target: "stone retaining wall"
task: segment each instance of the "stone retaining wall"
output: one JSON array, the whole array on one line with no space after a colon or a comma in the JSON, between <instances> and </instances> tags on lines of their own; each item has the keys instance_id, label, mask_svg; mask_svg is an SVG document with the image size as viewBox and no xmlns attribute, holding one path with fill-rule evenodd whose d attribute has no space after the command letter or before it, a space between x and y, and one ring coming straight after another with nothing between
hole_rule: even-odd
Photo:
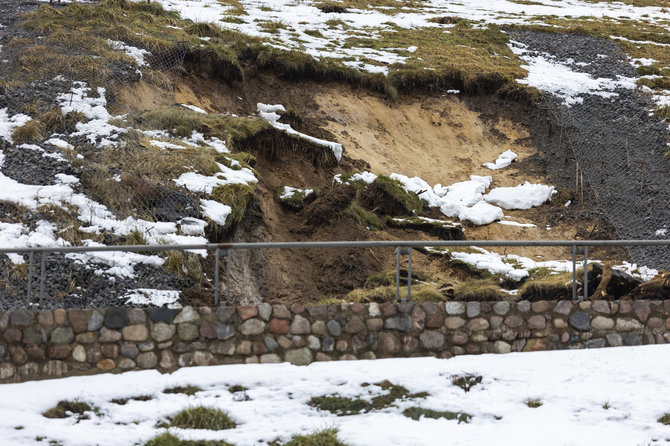
<instances>
[{"instance_id":1,"label":"stone retaining wall","mask_svg":"<svg viewBox=\"0 0 670 446\"><path fill-rule=\"evenodd\" d=\"M495 353L665 343L670 341L670 301L665 301L507 302L360 304L316 306L262 304L258 306L168 309L53 310L37 312L23 310L0 313L0 381L7 382L80 374L148 369L167 371L186 366L241 363L273 363L285 361L301 365L316 361L416 356L434 356L446 358L462 354Z\"/></svg>"}]
</instances>

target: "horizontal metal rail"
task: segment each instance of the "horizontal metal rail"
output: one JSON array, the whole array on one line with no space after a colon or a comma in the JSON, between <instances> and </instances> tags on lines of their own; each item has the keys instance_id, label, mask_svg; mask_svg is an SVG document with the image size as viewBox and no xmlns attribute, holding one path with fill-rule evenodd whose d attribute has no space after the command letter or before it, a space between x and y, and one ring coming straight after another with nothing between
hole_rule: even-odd
<instances>
[{"instance_id":1,"label":"horizontal metal rail","mask_svg":"<svg viewBox=\"0 0 670 446\"><path fill-rule=\"evenodd\" d=\"M407 284L407 300L411 300L412 270L412 248L467 247L562 247L572 248L572 296L575 301L578 297L577 293L576 258L577 254L583 255L584 278L582 299L588 299L588 247L659 246L670 246L670 240L470 240L434 241L422 240L420 241L334 241L312 242L255 242L243 243L148 245L81 246L0 248L0 254L29 254L29 267L26 303L32 304L32 276L34 269L34 253L40 253L40 296L39 303L41 307L44 299L45 260L46 254L59 254L105 252L126 252L157 253L171 251L195 251L206 250L215 252L215 305L219 305L220 295L220 266L221 250L225 251L226 261L226 303L231 304L230 282L232 255L234 250L280 249L330 249L353 248L396 248L396 300L400 301L400 276L401 254L408 255Z\"/></svg>"},{"instance_id":2,"label":"horizontal metal rail","mask_svg":"<svg viewBox=\"0 0 670 446\"><path fill-rule=\"evenodd\" d=\"M112 251L129 252L161 252L177 250L181 251L200 250L229 250L279 249L360 248L379 248L386 247L390 248L401 247L407 248L436 247L457 247L472 246L485 247L490 246L505 247L595 247L630 246L670 246L670 240L466 240L436 241L422 240L420 241L335 241L313 242L253 242L209 244L184 244L136 245L82 246L5 248L0 248L0 254L13 253L28 253L32 252L57 253L108 252Z\"/></svg>"}]
</instances>

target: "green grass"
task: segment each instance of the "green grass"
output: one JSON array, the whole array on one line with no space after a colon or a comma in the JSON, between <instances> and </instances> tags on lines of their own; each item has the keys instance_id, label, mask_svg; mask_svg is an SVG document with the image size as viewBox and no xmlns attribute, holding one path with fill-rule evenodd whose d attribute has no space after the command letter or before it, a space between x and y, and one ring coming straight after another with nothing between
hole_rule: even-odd
<instances>
[{"instance_id":1,"label":"green grass","mask_svg":"<svg viewBox=\"0 0 670 446\"><path fill-rule=\"evenodd\" d=\"M357 415L357 414L369 412L372 408L371 404L368 402L359 398L351 398L336 396L319 396L317 397L312 397L307 404L320 410L327 411L339 416Z\"/></svg>"},{"instance_id":2,"label":"green grass","mask_svg":"<svg viewBox=\"0 0 670 446\"><path fill-rule=\"evenodd\" d=\"M611 405L609 402L609 401L606 401L602 406L603 409L608 410L613 407Z\"/></svg>"},{"instance_id":3,"label":"green grass","mask_svg":"<svg viewBox=\"0 0 670 446\"><path fill-rule=\"evenodd\" d=\"M416 194L405 191L402 183L385 175L380 175L360 194L359 201L363 206L378 214L385 215L416 215L420 213L423 207L422 201Z\"/></svg>"},{"instance_id":4,"label":"green grass","mask_svg":"<svg viewBox=\"0 0 670 446\"><path fill-rule=\"evenodd\" d=\"M670 425L670 413L666 413L661 416L661 417L657 419L657 423L658 422L665 425Z\"/></svg>"},{"instance_id":5,"label":"green grass","mask_svg":"<svg viewBox=\"0 0 670 446\"><path fill-rule=\"evenodd\" d=\"M345 212L345 214L353 218L362 228L374 231L383 229L385 225L379 217L373 213L368 211L355 202L353 202Z\"/></svg>"},{"instance_id":6,"label":"green grass","mask_svg":"<svg viewBox=\"0 0 670 446\"><path fill-rule=\"evenodd\" d=\"M153 396L149 395L138 395L140 396L136 396L127 398L120 398L112 399L111 402L118 405L124 405L129 401L149 401L153 399Z\"/></svg>"},{"instance_id":7,"label":"green grass","mask_svg":"<svg viewBox=\"0 0 670 446\"><path fill-rule=\"evenodd\" d=\"M62 400L54 407L41 414L47 418L66 418L70 416L73 416L80 420L84 419L88 419L91 417L86 412L94 412L96 409L87 403L80 401L72 401Z\"/></svg>"},{"instance_id":8,"label":"green grass","mask_svg":"<svg viewBox=\"0 0 670 446\"><path fill-rule=\"evenodd\" d=\"M528 398L523 402L530 408L538 408L543 405L543 402L539 399L534 399Z\"/></svg>"},{"instance_id":9,"label":"green grass","mask_svg":"<svg viewBox=\"0 0 670 446\"><path fill-rule=\"evenodd\" d=\"M245 391L249 390L248 388L242 385L233 385L228 388L228 389L230 393Z\"/></svg>"},{"instance_id":10,"label":"green grass","mask_svg":"<svg viewBox=\"0 0 670 446\"><path fill-rule=\"evenodd\" d=\"M501 290L500 286L496 284L495 280L491 279L481 279L479 280L471 280L459 283L454 288L454 299L460 301L496 301L503 300L509 296L505 295Z\"/></svg>"},{"instance_id":11,"label":"green grass","mask_svg":"<svg viewBox=\"0 0 670 446\"><path fill-rule=\"evenodd\" d=\"M424 418L437 419L458 420L458 423L469 423L472 417L472 415L462 412L440 411L418 407L411 407L402 411L403 415L417 421L424 417Z\"/></svg>"},{"instance_id":12,"label":"green grass","mask_svg":"<svg viewBox=\"0 0 670 446\"><path fill-rule=\"evenodd\" d=\"M146 442L143 446L233 446L235 445L222 440L183 440L169 433L164 433Z\"/></svg>"},{"instance_id":13,"label":"green grass","mask_svg":"<svg viewBox=\"0 0 670 446\"><path fill-rule=\"evenodd\" d=\"M255 189L255 185L243 184L230 184L218 186L212 190L211 196L214 200L218 201L231 207L231 212L226 221L226 226L239 223L242 219L246 211L247 207Z\"/></svg>"},{"instance_id":14,"label":"green grass","mask_svg":"<svg viewBox=\"0 0 670 446\"><path fill-rule=\"evenodd\" d=\"M285 443L278 440L273 441L268 444L270 446L346 446L348 445L337 439L337 429L325 429L304 435L300 434L294 435L289 441Z\"/></svg>"},{"instance_id":15,"label":"green grass","mask_svg":"<svg viewBox=\"0 0 670 446\"><path fill-rule=\"evenodd\" d=\"M385 380L374 385L381 388L383 393L372 398L369 401L358 397L343 397L335 395L328 396L312 397L308 403L309 406L322 410L328 411L339 416L358 415L356 414L365 413L375 410L380 410L392 406L396 401L400 400L424 398L430 395L426 392L412 394L404 387ZM364 388L369 385L363 385Z\"/></svg>"},{"instance_id":16,"label":"green grass","mask_svg":"<svg viewBox=\"0 0 670 446\"><path fill-rule=\"evenodd\" d=\"M219 409L200 406L185 409L170 418L170 426L186 429L196 429L221 430L232 429L236 427L236 423L224 412Z\"/></svg>"},{"instance_id":17,"label":"green grass","mask_svg":"<svg viewBox=\"0 0 670 446\"><path fill-rule=\"evenodd\" d=\"M185 386L180 386L169 388L163 391L163 393L168 394L183 394L191 396L198 392L203 390L200 387L192 385Z\"/></svg>"}]
</instances>

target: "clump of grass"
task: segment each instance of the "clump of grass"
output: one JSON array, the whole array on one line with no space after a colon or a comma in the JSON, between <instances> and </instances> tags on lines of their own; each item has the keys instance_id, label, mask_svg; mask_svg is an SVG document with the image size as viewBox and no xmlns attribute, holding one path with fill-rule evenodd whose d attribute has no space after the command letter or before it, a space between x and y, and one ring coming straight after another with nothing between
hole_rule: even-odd
<instances>
[{"instance_id":1,"label":"clump of grass","mask_svg":"<svg viewBox=\"0 0 670 446\"><path fill-rule=\"evenodd\" d=\"M46 129L44 125L38 120L33 119L22 126L15 129L11 136L15 144L20 144L36 142L44 138Z\"/></svg>"},{"instance_id":2,"label":"clump of grass","mask_svg":"<svg viewBox=\"0 0 670 446\"><path fill-rule=\"evenodd\" d=\"M135 229L126 235L125 245L144 245L148 243L143 233L139 229Z\"/></svg>"},{"instance_id":3,"label":"clump of grass","mask_svg":"<svg viewBox=\"0 0 670 446\"><path fill-rule=\"evenodd\" d=\"M224 36L224 33L221 28L220 28L213 23L203 22L195 23L185 28L184 31L191 35L202 37L220 37Z\"/></svg>"},{"instance_id":4,"label":"clump of grass","mask_svg":"<svg viewBox=\"0 0 670 446\"><path fill-rule=\"evenodd\" d=\"M367 188L360 196L361 204L372 211L382 215L415 215L421 212L423 204L420 198L415 194L406 191L401 182L384 175L379 175Z\"/></svg>"},{"instance_id":5,"label":"clump of grass","mask_svg":"<svg viewBox=\"0 0 670 446\"><path fill-rule=\"evenodd\" d=\"M144 446L234 446L233 444L220 440L183 440L167 432L145 442Z\"/></svg>"},{"instance_id":6,"label":"clump of grass","mask_svg":"<svg viewBox=\"0 0 670 446\"><path fill-rule=\"evenodd\" d=\"M380 230L384 228L384 224L382 220L375 214L366 210L357 203L353 202L345 212L345 214L351 217L362 227L368 230Z\"/></svg>"},{"instance_id":7,"label":"clump of grass","mask_svg":"<svg viewBox=\"0 0 670 446\"><path fill-rule=\"evenodd\" d=\"M229 184L218 186L212 190L211 196L214 200L218 201L231 207L231 212L226 221L227 226L239 223L242 219L246 211L247 207L255 189L255 185L251 184Z\"/></svg>"},{"instance_id":8,"label":"clump of grass","mask_svg":"<svg viewBox=\"0 0 670 446\"><path fill-rule=\"evenodd\" d=\"M285 189L281 187L277 192L276 198L282 206L294 211L300 211L305 207L307 198L313 199L315 193L312 189L312 191L300 189L295 190L289 195L285 193Z\"/></svg>"},{"instance_id":9,"label":"clump of grass","mask_svg":"<svg viewBox=\"0 0 670 446\"><path fill-rule=\"evenodd\" d=\"M351 398L336 396L320 396L318 397L312 397L307 404L320 410L324 410L340 416L357 415L357 414L369 412L372 408L371 404L368 402L359 398Z\"/></svg>"},{"instance_id":10,"label":"clump of grass","mask_svg":"<svg viewBox=\"0 0 670 446\"><path fill-rule=\"evenodd\" d=\"M180 386L169 388L164 390L163 393L168 394L183 394L191 396L198 392L203 390L200 387L192 385L185 386Z\"/></svg>"},{"instance_id":11,"label":"clump of grass","mask_svg":"<svg viewBox=\"0 0 670 446\"><path fill-rule=\"evenodd\" d=\"M289 442L280 444L277 443L276 446L348 446L337 438L337 429L326 429L324 430L305 435L294 435ZM276 445L271 443L270 446L274 446Z\"/></svg>"},{"instance_id":12,"label":"clump of grass","mask_svg":"<svg viewBox=\"0 0 670 446\"><path fill-rule=\"evenodd\" d=\"M666 413L661 416L661 417L657 419L657 423L658 422L665 425L670 425L670 413Z\"/></svg>"},{"instance_id":13,"label":"clump of grass","mask_svg":"<svg viewBox=\"0 0 670 446\"><path fill-rule=\"evenodd\" d=\"M186 429L196 429L219 430L232 429L236 427L236 423L225 413L218 409L200 406L183 410L170 419L170 426Z\"/></svg>"},{"instance_id":14,"label":"clump of grass","mask_svg":"<svg viewBox=\"0 0 670 446\"><path fill-rule=\"evenodd\" d=\"M501 290L501 288L491 279L485 279L481 280L472 280L460 283L454 287L454 299L460 301L495 301L502 300L506 297Z\"/></svg>"},{"instance_id":15,"label":"clump of grass","mask_svg":"<svg viewBox=\"0 0 670 446\"><path fill-rule=\"evenodd\" d=\"M543 405L542 401L539 399L534 399L528 398L523 402L530 408L538 408Z\"/></svg>"},{"instance_id":16,"label":"clump of grass","mask_svg":"<svg viewBox=\"0 0 670 446\"><path fill-rule=\"evenodd\" d=\"M348 293L344 298L337 302L349 302L368 303L375 302L379 303L388 302L394 302L396 298L396 290L395 285L389 285L385 286L380 286L372 288L364 288L356 289ZM414 283L412 287L412 300L418 303L429 302L444 302L446 298L436 285L430 284L418 284ZM406 300L408 293L408 287L405 285L399 287L399 297Z\"/></svg>"},{"instance_id":17,"label":"clump of grass","mask_svg":"<svg viewBox=\"0 0 670 446\"><path fill-rule=\"evenodd\" d=\"M88 419L91 417L86 412L92 412L95 410L92 406L85 402L77 401L72 401L62 400L54 407L41 414L47 418L66 418L70 416L75 416L78 420Z\"/></svg>"},{"instance_id":18,"label":"clump of grass","mask_svg":"<svg viewBox=\"0 0 670 446\"><path fill-rule=\"evenodd\" d=\"M402 411L403 415L417 421L422 417L436 419L458 420L458 423L469 423L472 417L473 416L464 412L440 411L418 407L411 407Z\"/></svg>"},{"instance_id":19,"label":"clump of grass","mask_svg":"<svg viewBox=\"0 0 670 446\"><path fill-rule=\"evenodd\" d=\"M233 385L228 388L228 389L230 393L240 392L249 390L248 388L242 385Z\"/></svg>"},{"instance_id":20,"label":"clump of grass","mask_svg":"<svg viewBox=\"0 0 670 446\"><path fill-rule=\"evenodd\" d=\"M124 405L129 401L133 400L134 401L149 401L153 399L153 396L149 395L139 395L141 396L136 396L128 398L120 398L112 399L111 402L118 405Z\"/></svg>"},{"instance_id":21,"label":"clump of grass","mask_svg":"<svg viewBox=\"0 0 670 446\"><path fill-rule=\"evenodd\" d=\"M572 277L571 273L564 273L560 274L549 274L543 277L542 274L536 275L522 285L519 291L519 295L522 299L543 300L554 300L567 299L571 298L572 292Z\"/></svg>"},{"instance_id":22,"label":"clump of grass","mask_svg":"<svg viewBox=\"0 0 670 446\"><path fill-rule=\"evenodd\" d=\"M609 402L610 401L606 401L602 406L603 409L608 410L612 407Z\"/></svg>"},{"instance_id":23,"label":"clump of grass","mask_svg":"<svg viewBox=\"0 0 670 446\"><path fill-rule=\"evenodd\" d=\"M385 392L380 395L374 397L369 401L359 398L350 398L333 395L329 396L312 397L308 403L311 407L315 407L321 410L325 410L340 416L353 415L383 409L392 405L398 400L421 398L429 396L428 392L423 392L411 394L405 387L392 383L387 380L373 384L379 387ZM367 387L370 385L361 385Z\"/></svg>"},{"instance_id":24,"label":"clump of grass","mask_svg":"<svg viewBox=\"0 0 670 446\"><path fill-rule=\"evenodd\" d=\"M166 259L163 267L168 271L178 275L180 277L189 279L194 282L198 282L202 280L203 274L203 268L200 260L201 258L198 254L188 253L180 251L170 251L165 254ZM165 392L168 393L185 393L183 392ZM190 388L194 386L186 386Z\"/></svg>"},{"instance_id":25,"label":"clump of grass","mask_svg":"<svg viewBox=\"0 0 670 446\"><path fill-rule=\"evenodd\" d=\"M267 122L259 118L249 117L243 118L214 113L206 114L200 113L181 107L160 107L145 112L133 118L136 122L148 127L168 130L176 136L187 137L196 131L207 137L216 137L225 141L230 141L246 139L262 131L271 128Z\"/></svg>"},{"instance_id":26,"label":"clump of grass","mask_svg":"<svg viewBox=\"0 0 670 446\"><path fill-rule=\"evenodd\" d=\"M452 377L452 384L462 389L466 392L468 392L474 387L482 383L482 376L469 374L461 375Z\"/></svg>"}]
</instances>

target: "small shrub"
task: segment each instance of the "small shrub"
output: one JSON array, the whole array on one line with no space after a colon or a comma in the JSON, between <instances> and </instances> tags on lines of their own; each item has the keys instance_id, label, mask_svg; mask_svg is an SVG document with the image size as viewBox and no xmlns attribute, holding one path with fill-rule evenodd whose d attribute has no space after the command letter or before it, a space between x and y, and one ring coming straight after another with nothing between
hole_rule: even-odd
<instances>
[{"instance_id":1,"label":"small shrub","mask_svg":"<svg viewBox=\"0 0 670 446\"><path fill-rule=\"evenodd\" d=\"M227 414L218 409L200 406L183 410L170 419L170 426L186 429L196 429L219 430L232 429L236 427L235 421L234 423Z\"/></svg>"},{"instance_id":2,"label":"small shrub","mask_svg":"<svg viewBox=\"0 0 670 446\"><path fill-rule=\"evenodd\" d=\"M42 415L47 418L66 418L69 416L75 416L78 420L88 419L91 417L86 413L94 411L94 408L85 402L64 400L59 402L56 406L46 411Z\"/></svg>"},{"instance_id":3,"label":"small shrub","mask_svg":"<svg viewBox=\"0 0 670 446\"><path fill-rule=\"evenodd\" d=\"M169 433L164 433L146 442L144 446L233 446L232 444L221 440L183 440Z\"/></svg>"},{"instance_id":4,"label":"small shrub","mask_svg":"<svg viewBox=\"0 0 670 446\"><path fill-rule=\"evenodd\" d=\"M163 391L163 393L168 394L185 394L191 396L198 392L203 390L199 386L188 385L186 386L180 386L169 388Z\"/></svg>"},{"instance_id":5,"label":"small shrub","mask_svg":"<svg viewBox=\"0 0 670 446\"><path fill-rule=\"evenodd\" d=\"M471 391L469 390L482 382L482 376L477 375L465 374L467 375L454 376L452 379L452 384L462 389L466 392Z\"/></svg>"},{"instance_id":6,"label":"small shrub","mask_svg":"<svg viewBox=\"0 0 670 446\"><path fill-rule=\"evenodd\" d=\"M472 417L472 415L462 412L440 411L418 407L411 407L403 410L403 415L417 421L422 417L436 419L458 420L458 423L469 423Z\"/></svg>"},{"instance_id":7,"label":"small shrub","mask_svg":"<svg viewBox=\"0 0 670 446\"><path fill-rule=\"evenodd\" d=\"M533 399L529 398L524 401L524 402L528 407L533 408L537 408L543 405L542 401L539 399Z\"/></svg>"}]
</instances>

